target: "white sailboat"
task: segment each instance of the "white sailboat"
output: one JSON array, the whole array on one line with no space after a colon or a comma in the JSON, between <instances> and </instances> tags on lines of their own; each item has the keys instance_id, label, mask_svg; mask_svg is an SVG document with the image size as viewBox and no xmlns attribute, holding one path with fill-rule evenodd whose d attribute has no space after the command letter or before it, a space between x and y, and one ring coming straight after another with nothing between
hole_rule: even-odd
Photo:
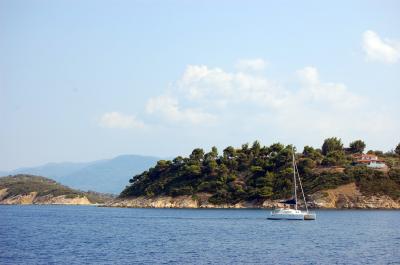
<instances>
[{"instance_id":1,"label":"white sailboat","mask_svg":"<svg viewBox=\"0 0 400 265\"><path fill-rule=\"evenodd\" d=\"M283 202L285 205L289 205L288 208L279 208L275 210L270 212L268 219L273 220L316 220L316 214L312 212L309 212L302 185L301 181L296 162L295 163L294 149L292 149L292 160L294 184L294 198ZM303 211L298 209L297 193L297 178L298 178L306 210L307 211ZM294 208L290 208L290 205L294 205Z\"/></svg>"}]
</instances>

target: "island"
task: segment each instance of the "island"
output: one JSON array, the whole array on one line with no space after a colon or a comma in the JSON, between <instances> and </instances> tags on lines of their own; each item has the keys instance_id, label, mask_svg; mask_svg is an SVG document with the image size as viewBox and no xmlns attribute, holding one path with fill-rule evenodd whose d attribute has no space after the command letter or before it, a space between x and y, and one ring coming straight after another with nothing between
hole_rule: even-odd
<instances>
[{"instance_id":1,"label":"island","mask_svg":"<svg viewBox=\"0 0 400 265\"><path fill-rule=\"evenodd\" d=\"M188 158L179 156L171 160L161 160L152 168L132 177L129 184L116 199L105 204L110 207L190 208L270 208L281 206L281 200L290 198L293 188L292 150L294 146L277 143L264 147L256 140L252 145L244 144L239 148L226 147L220 156L215 146L206 154L202 148L195 148ZM308 206L318 208L400 209L400 144L394 151L384 152L371 150L364 154L365 144L362 140L353 141L349 147L344 147L340 139L333 137L325 140L320 150L306 145L301 152L296 152L296 159L304 190L307 195Z\"/></svg>"},{"instance_id":2,"label":"island","mask_svg":"<svg viewBox=\"0 0 400 265\"><path fill-rule=\"evenodd\" d=\"M94 205L103 204L112 199L112 195L89 191L87 192L76 190L60 184L53 180L44 177L22 174L19 175L2 177L0 179L0 204L6 205L23 204L50 204L73 205Z\"/></svg>"}]
</instances>

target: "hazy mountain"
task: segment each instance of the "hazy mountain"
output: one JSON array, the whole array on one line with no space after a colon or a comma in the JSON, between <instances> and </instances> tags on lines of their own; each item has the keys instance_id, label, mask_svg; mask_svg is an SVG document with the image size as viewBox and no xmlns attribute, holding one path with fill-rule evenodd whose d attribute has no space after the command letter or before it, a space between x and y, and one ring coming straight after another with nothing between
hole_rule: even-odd
<instances>
[{"instance_id":1,"label":"hazy mountain","mask_svg":"<svg viewBox=\"0 0 400 265\"><path fill-rule=\"evenodd\" d=\"M82 190L91 190L101 192L119 194L129 183L129 179L134 175L142 172L155 165L159 158L150 156L128 155L123 155L112 159L95 161L86 163L74 163L70 162L60 163L49 163L42 166L26 168L21 168L8 172L0 172L2 175L27 174L31 174L43 176L51 178L65 185Z\"/></svg>"},{"instance_id":2,"label":"hazy mountain","mask_svg":"<svg viewBox=\"0 0 400 265\"><path fill-rule=\"evenodd\" d=\"M93 164L100 163L105 160L98 160L100 161L76 163L72 162L50 163L43 165L35 167L27 167L19 168L6 173L11 175L22 174L30 174L35 175L44 176L55 179L72 173Z\"/></svg>"},{"instance_id":3,"label":"hazy mountain","mask_svg":"<svg viewBox=\"0 0 400 265\"><path fill-rule=\"evenodd\" d=\"M92 190L117 194L121 192L125 186L129 184L129 179L134 175L142 172L155 165L159 158L133 155L122 155L110 160L106 160L80 169L69 174L61 177L57 180L60 182L73 187L85 190Z\"/></svg>"}]
</instances>

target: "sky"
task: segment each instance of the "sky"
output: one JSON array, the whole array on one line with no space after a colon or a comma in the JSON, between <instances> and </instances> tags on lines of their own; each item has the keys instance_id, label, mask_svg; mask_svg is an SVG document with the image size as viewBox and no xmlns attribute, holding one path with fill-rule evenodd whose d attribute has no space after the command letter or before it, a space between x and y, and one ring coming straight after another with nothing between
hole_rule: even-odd
<instances>
[{"instance_id":1,"label":"sky","mask_svg":"<svg viewBox=\"0 0 400 265\"><path fill-rule=\"evenodd\" d=\"M368 149L390 151L400 142L400 1L154 1L0 0L0 170L65 161L81 162L114 157L123 154L137 154L164 157L185 156L199 146L207 151L215 144L221 153L226 146L238 146L258 140L264 145L275 143L294 144L300 151L304 145L320 147L326 137L340 137L346 147L352 140L363 139Z\"/></svg>"}]
</instances>

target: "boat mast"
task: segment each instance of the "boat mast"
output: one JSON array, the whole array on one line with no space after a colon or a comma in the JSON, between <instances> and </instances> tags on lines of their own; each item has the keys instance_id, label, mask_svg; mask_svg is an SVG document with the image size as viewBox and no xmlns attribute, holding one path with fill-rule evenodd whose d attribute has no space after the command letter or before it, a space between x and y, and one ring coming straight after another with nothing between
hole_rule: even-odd
<instances>
[{"instance_id":1,"label":"boat mast","mask_svg":"<svg viewBox=\"0 0 400 265\"><path fill-rule=\"evenodd\" d=\"M294 183L294 187L295 203L295 208L297 211L297 192L296 175L296 171L295 160L294 153L294 149L292 146L292 159L293 171Z\"/></svg>"},{"instance_id":2,"label":"boat mast","mask_svg":"<svg viewBox=\"0 0 400 265\"><path fill-rule=\"evenodd\" d=\"M305 198L305 194L303 189L301 180L299 172L297 165L298 164L295 164L295 168L297 173L300 185L302 194L303 195L303 199L305 204L306 211L308 212L308 208L307 203Z\"/></svg>"}]
</instances>

